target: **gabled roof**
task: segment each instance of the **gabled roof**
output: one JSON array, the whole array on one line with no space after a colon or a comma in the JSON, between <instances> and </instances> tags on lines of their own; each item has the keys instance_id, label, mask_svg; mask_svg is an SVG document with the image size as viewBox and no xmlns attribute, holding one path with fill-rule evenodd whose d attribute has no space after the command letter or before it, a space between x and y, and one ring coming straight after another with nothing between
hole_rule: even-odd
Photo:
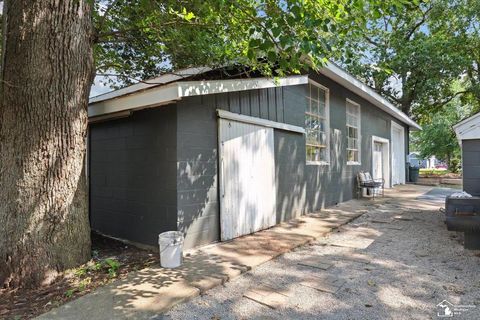
<instances>
[{"instance_id":1,"label":"gabled roof","mask_svg":"<svg viewBox=\"0 0 480 320\"><path fill-rule=\"evenodd\" d=\"M262 78L230 79L222 80L183 81L187 78L205 73L211 70L208 66L181 70L175 73L166 74L150 80L91 98L88 110L89 118L119 112L164 105L188 96L192 96L257 89L304 84L308 82L308 75L283 77L278 79ZM415 130L421 130L420 126L388 101L365 84L334 64L330 62L323 68L319 72L345 87Z\"/></svg>"},{"instance_id":2,"label":"gabled roof","mask_svg":"<svg viewBox=\"0 0 480 320\"><path fill-rule=\"evenodd\" d=\"M476 114L466 119L465 119L453 126L457 136L457 138L461 143L461 140L480 139L480 112Z\"/></svg>"},{"instance_id":3,"label":"gabled roof","mask_svg":"<svg viewBox=\"0 0 480 320\"><path fill-rule=\"evenodd\" d=\"M146 87L142 86L137 90L117 93L121 90L114 91L111 95L107 94L92 98L89 105L88 112L89 117L102 116L108 114L130 110L135 110L163 105L179 100L184 97L249 90L268 88L280 86L287 86L305 84L308 82L308 76L302 75L275 79L263 78L234 79L224 80L186 81L177 81L162 85L157 84Z\"/></svg>"},{"instance_id":4,"label":"gabled roof","mask_svg":"<svg viewBox=\"0 0 480 320\"><path fill-rule=\"evenodd\" d=\"M397 119L408 125L415 130L421 130L421 126L411 119L404 113L387 100L364 83L357 79L346 71L332 63L328 62L326 66L320 70L320 73L330 78L336 82L350 90L392 116Z\"/></svg>"},{"instance_id":5,"label":"gabled roof","mask_svg":"<svg viewBox=\"0 0 480 320\"><path fill-rule=\"evenodd\" d=\"M146 81L134 84L127 87L116 90L106 93L90 98L89 104L116 98L122 96L126 95L154 87L167 84L173 82L182 80L191 76L197 75L206 72L211 71L211 68L205 67L199 67L197 68L190 68L179 70L178 72L165 74L155 78L150 79Z\"/></svg>"}]
</instances>

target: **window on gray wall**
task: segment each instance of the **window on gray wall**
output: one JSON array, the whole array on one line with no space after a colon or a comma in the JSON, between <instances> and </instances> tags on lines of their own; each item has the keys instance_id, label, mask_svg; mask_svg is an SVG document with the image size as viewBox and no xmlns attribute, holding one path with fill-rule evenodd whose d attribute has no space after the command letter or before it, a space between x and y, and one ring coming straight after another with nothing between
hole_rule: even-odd
<instances>
[{"instance_id":1,"label":"window on gray wall","mask_svg":"<svg viewBox=\"0 0 480 320\"><path fill-rule=\"evenodd\" d=\"M310 164L329 164L329 132L330 128L329 121L329 89L313 81L309 80L308 89L308 105L305 117L306 143L306 161Z\"/></svg>"},{"instance_id":2,"label":"window on gray wall","mask_svg":"<svg viewBox=\"0 0 480 320\"><path fill-rule=\"evenodd\" d=\"M360 164L361 138L360 134L361 122L360 105L348 99L346 101L346 115L347 137L347 164L355 165Z\"/></svg>"}]
</instances>

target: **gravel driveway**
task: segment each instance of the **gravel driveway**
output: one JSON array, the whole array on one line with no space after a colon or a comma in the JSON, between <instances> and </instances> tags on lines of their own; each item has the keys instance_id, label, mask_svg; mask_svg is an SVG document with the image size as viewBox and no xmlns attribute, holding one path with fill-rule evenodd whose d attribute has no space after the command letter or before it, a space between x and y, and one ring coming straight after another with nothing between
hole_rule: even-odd
<instances>
[{"instance_id":1,"label":"gravel driveway","mask_svg":"<svg viewBox=\"0 0 480 320\"><path fill-rule=\"evenodd\" d=\"M397 200L391 199L384 203L374 202L367 213L325 238L286 254L266 263L222 286L209 291L204 295L176 307L166 314L156 317L159 319L437 319L437 312L444 312L443 308L436 305L445 300L457 307L454 319L480 319L480 255L478 251L464 251L459 234L446 231L442 215L437 211L442 202L410 199ZM275 310L243 296L249 291L265 285L276 290L289 291L288 298ZM335 281L341 285L335 293L324 292L305 286L303 281L312 278L327 282ZM300 265L314 258L331 265L327 270ZM458 311L458 305L467 305L461 315Z\"/></svg>"}]
</instances>

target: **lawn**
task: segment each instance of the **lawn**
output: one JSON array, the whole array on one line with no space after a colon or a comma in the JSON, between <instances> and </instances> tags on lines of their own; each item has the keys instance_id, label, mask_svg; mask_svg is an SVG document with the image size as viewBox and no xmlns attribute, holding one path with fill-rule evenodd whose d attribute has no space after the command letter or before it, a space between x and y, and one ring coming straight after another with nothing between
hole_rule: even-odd
<instances>
[{"instance_id":1,"label":"lawn","mask_svg":"<svg viewBox=\"0 0 480 320\"><path fill-rule=\"evenodd\" d=\"M450 170L442 169L432 169L420 168L419 170L421 175L444 175L450 173L452 172Z\"/></svg>"}]
</instances>

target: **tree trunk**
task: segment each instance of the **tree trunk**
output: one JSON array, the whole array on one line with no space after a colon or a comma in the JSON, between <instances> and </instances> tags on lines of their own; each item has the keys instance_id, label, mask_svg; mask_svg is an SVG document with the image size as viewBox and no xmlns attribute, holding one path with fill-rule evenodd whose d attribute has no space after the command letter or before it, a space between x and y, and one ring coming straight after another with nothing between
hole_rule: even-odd
<instances>
[{"instance_id":1,"label":"tree trunk","mask_svg":"<svg viewBox=\"0 0 480 320\"><path fill-rule=\"evenodd\" d=\"M449 153L447 153L445 159L446 157L446 163L449 170L451 170L451 154Z\"/></svg>"},{"instance_id":2,"label":"tree trunk","mask_svg":"<svg viewBox=\"0 0 480 320\"><path fill-rule=\"evenodd\" d=\"M58 272L87 261L90 257L90 235L84 163L86 142L88 96L94 73L92 35L91 5L89 0L6 0L3 13L6 20L4 34L6 38L4 44L0 106L0 282L8 286L33 286L51 281Z\"/></svg>"}]
</instances>

